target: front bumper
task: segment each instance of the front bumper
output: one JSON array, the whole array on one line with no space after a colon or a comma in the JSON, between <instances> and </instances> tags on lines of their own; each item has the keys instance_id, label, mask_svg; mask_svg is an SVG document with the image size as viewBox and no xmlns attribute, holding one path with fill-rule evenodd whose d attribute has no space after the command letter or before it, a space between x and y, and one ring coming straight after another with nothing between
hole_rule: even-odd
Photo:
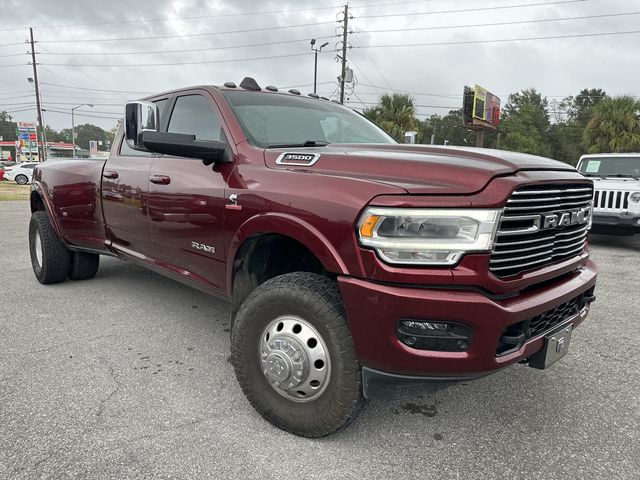
<instances>
[{"instance_id":1,"label":"front bumper","mask_svg":"<svg viewBox=\"0 0 640 480\"><path fill-rule=\"evenodd\" d=\"M531 338L515 350L500 356L496 354L500 337L508 326L531 319L571 300L593 288L596 281L595 264L589 259L580 269L557 280L507 299L494 299L478 290L445 286L438 288L386 285L343 276L338 278L356 352L363 367L381 373L430 379L462 379L482 376L527 358L542 349L544 340L543 333ZM460 352L417 350L401 343L396 332L398 320L404 318L461 323L473 328L473 339L468 351ZM583 321L586 315L587 307L574 321L574 327Z\"/></svg>"},{"instance_id":2,"label":"front bumper","mask_svg":"<svg viewBox=\"0 0 640 480\"><path fill-rule=\"evenodd\" d=\"M640 213L636 213L626 210L622 211L616 212L601 212L595 211L593 215L593 227L610 228L615 228L628 229L640 231Z\"/></svg>"}]
</instances>

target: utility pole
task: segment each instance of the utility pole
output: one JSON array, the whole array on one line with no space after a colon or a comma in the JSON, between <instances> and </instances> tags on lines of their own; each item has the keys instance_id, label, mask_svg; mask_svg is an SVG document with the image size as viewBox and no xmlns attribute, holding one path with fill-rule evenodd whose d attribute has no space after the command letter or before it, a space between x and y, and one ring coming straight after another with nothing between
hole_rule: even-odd
<instances>
[{"instance_id":1,"label":"utility pole","mask_svg":"<svg viewBox=\"0 0 640 480\"><path fill-rule=\"evenodd\" d=\"M342 49L342 63L340 85L340 104L344 104L345 83L346 67L347 44L348 28L348 4L344 4L344 9L343 30Z\"/></svg>"},{"instance_id":2,"label":"utility pole","mask_svg":"<svg viewBox=\"0 0 640 480\"><path fill-rule=\"evenodd\" d=\"M30 26L30 39L32 62L34 78L34 83L36 99L38 122L41 133L42 145L42 157L41 161L46 160L46 152L45 135L43 123L38 80L37 72L35 48L34 41L33 30Z\"/></svg>"}]
</instances>

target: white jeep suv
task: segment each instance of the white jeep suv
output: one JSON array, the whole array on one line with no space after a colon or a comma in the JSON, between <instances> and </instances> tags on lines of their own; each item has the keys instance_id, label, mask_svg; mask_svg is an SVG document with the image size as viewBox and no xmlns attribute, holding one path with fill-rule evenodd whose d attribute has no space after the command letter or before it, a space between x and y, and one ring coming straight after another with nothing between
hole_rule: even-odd
<instances>
[{"instance_id":1,"label":"white jeep suv","mask_svg":"<svg viewBox=\"0 0 640 480\"><path fill-rule=\"evenodd\" d=\"M593 232L598 233L631 234L640 233L640 153L609 153L584 155L580 158L577 168L580 173L593 179L594 183L593 220Z\"/></svg>"}]
</instances>

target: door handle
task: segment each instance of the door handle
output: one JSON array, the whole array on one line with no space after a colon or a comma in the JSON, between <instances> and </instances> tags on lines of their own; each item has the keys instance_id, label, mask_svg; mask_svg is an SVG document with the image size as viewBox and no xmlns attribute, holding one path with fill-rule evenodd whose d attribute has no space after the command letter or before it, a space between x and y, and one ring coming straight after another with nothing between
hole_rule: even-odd
<instances>
[{"instance_id":1,"label":"door handle","mask_svg":"<svg viewBox=\"0 0 640 480\"><path fill-rule=\"evenodd\" d=\"M170 177L169 176L161 175L152 175L149 180L152 183L160 185L169 185L171 181Z\"/></svg>"},{"instance_id":2,"label":"door handle","mask_svg":"<svg viewBox=\"0 0 640 480\"><path fill-rule=\"evenodd\" d=\"M118 176L118 172L114 171L104 171L103 173L103 177L109 179L117 179L119 175Z\"/></svg>"}]
</instances>

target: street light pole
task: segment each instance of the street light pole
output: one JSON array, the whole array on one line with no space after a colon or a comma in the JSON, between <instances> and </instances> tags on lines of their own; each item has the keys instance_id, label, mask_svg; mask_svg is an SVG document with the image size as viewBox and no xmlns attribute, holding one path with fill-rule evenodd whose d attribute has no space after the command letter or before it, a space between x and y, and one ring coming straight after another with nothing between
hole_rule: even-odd
<instances>
[{"instance_id":1,"label":"street light pole","mask_svg":"<svg viewBox=\"0 0 640 480\"><path fill-rule=\"evenodd\" d=\"M323 48L330 44L327 42L322 45L318 48L314 48L315 42L316 44L316 39L311 39L311 48L314 52L315 59L314 60L314 83L313 94L317 93L317 70L318 52L321 52L322 48Z\"/></svg>"},{"instance_id":2,"label":"street light pole","mask_svg":"<svg viewBox=\"0 0 640 480\"><path fill-rule=\"evenodd\" d=\"M92 108L93 108L93 104L81 104L79 105L71 108L72 131L72 136L73 154L73 158L75 158L76 154L75 134L75 130L74 111L77 109L83 106L88 106Z\"/></svg>"}]
</instances>

